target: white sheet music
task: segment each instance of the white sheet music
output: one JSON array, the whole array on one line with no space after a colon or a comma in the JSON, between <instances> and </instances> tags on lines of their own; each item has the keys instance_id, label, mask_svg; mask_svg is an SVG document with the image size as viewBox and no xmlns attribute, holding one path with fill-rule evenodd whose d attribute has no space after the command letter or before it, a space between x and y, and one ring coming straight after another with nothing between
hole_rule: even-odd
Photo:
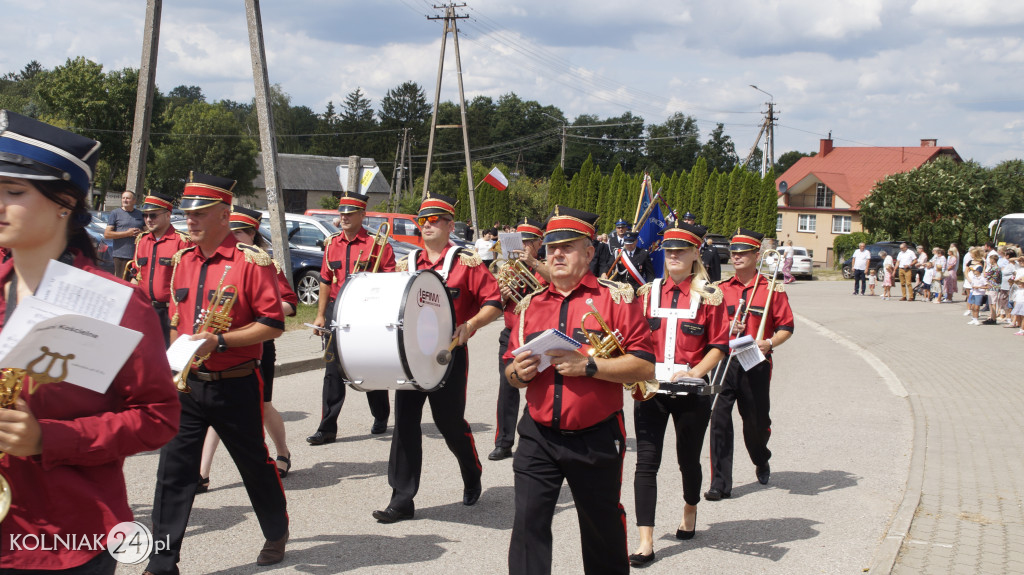
<instances>
[{"instance_id":1,"label":"white sheet music","mask_svg":"<svg viewBox=\"0 0 1024 575\"><path fill-rule=\"evenodd\" d=\"M178 337L171 345L166 352L168 361L173 372L177 373L182 371L194 357L195 353L205 340L203 339L192 340L190 335L184 334Z\"/></svg>"},{"instance_id":2,"label":"white sheet music","mask_svg":"<svg viewBox=\"0 0 1024 575\"><path fill-rule=\"evenodd\" d=\"M51 260L34 295L41 300L63 308L66 313L73 313L119 325L130 298L133 288L60 262L55 260Z\"/></svg>"},{"instance_id":3,"label":"white sheet music","mask_svg":"<svg viewBox=\"0 0 1024 575\"><path fill-rule=\"evenodd\" d=\"M501 252L501 257L505 259L513 259L518 255L510 253L514 251L523 251L524 247L521 234L518 232L507 233L503 232L498 234L498 240L500 244Z\"/></svg>"},{"instance_id":4,"label":"white sheet music","mask_svg":"<svg viewBox=\"0 0 1024 575\"><path fill-rule=\"evenodd\" d=\"M755 342L752 336L746 335L736 339L730 340L730 348L736 359L740 361L741 367L746 371L748 371L762 362L766 359Z\"/></svg>"}]
</instances>

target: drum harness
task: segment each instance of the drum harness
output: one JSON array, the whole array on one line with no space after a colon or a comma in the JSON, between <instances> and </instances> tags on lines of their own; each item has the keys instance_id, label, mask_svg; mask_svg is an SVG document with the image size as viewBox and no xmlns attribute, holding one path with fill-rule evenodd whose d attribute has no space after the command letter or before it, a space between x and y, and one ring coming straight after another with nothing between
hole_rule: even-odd
<instances>
[{"instance_id":1,"label":"drum harness","mask_svg":"<svg viewBox=\"0 0 1024 575\"><path fill-rule=\"evenodd\" d=\"M656 363L656 378L661 382L658 393L666 394L671 396L692 393L699 393L699 386L672 381L672 375L679 371L689 371L690 364L675 364L676 337L678 330L678 323L680 319L689 320L695 319L701 303L701 297L697 290L691 288L689 308L660 308L661 289L663 280L659 278L653 281L650 293L650 312L652 318L664 319L666 323L664 351L664 361Z\"/></svg>"}]
</instances>

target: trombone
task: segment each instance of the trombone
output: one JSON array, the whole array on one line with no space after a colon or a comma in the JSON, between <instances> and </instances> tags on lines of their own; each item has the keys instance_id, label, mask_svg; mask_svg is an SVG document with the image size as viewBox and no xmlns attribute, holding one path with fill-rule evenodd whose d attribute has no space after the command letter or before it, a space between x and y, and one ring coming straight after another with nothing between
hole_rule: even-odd
<instances>
[{"instance_id":1,"label":"trombone","mask_svg":"<svg viewBox=\"0 0 1024 575\"><path fill-rule=\"evenodd\" d=\"M586 336L592 349L587 353L596 358L608 358L626 354L625 350L621 344L622 336L619 330L613 330L605 321L594 304L592 299L588 298L586 302L592 311L586 312L581 318L581 330ZM625 389L630 392L633 398L640 401L645 401L654 397L659 387L658 381L654 379L643 381L622 384ZM590 316L594 317L603 331L603 335L592 334L585 326L586 320Z\"/></svg>"},{"instance_id":2,"label":"trombone","mask_svg":"<svg viewBox=\"0 0 1024 575\"><path fill-rule=\"evenodd\" d=\"M362 250L357 256L357 261L353 269L353 273L369 271L372 273L377 273L380 267L383 253L385 247L388 243L391 227L387 221L380 224L371 244L369 256L365 261L361 260Z\"/></svg>"}]
</instances>

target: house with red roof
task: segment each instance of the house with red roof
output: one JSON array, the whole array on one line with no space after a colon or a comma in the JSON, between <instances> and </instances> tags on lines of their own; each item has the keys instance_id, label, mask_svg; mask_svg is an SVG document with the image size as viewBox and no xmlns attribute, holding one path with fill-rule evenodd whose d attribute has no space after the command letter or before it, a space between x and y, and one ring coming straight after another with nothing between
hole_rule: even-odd
<instances>
[{"instance_id":1,"label":"house with red roof","mask_svg":"<svg viewBox=\"0 0 1024 575\"><path fill-rule=\"evenodd\" d=\"M778 196L778 211L776 233L780 246L785 240L792 240L794 246L806 247L814 263L830 267L834 264L833 248L835 236L863 231L858 208L859 204L873 189L876 183L890 175L910 171L941 156L948 156L957 161L962 161L953 147L939 147L936 139L921 139L919 147L834 147L830 138L820 140L819 153L815 156L802 158L775 180Z\"/></svg>"}]
</instances>

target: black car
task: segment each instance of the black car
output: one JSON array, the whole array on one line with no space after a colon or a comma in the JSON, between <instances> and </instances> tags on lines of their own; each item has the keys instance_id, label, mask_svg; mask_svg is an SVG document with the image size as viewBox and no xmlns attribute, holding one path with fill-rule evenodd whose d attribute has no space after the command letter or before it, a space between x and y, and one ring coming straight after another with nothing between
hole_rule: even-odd
<instances>
[{"instance_id":1,"label":"black car","mask_svg":"<svg viewBox=\"0 0 1024 575\"><path fill-rule=\"evenodd\" d=\"M870 252L871 256L868 265L868 270L875 273L878 281L884 281L884 271L882 264L884 258L879 253L884 250L888 256L892 256L894 260L899 252L901 244L906 243L908 247L912 252L916 250L916 244L911 242L889 241L884 242L879 242L866 245L865 249ZM842 262L842 274L845 279L853 279L852 256ZM898 278L894 277L894 283L898 282Z\"/></svg>"}]
</instances>

